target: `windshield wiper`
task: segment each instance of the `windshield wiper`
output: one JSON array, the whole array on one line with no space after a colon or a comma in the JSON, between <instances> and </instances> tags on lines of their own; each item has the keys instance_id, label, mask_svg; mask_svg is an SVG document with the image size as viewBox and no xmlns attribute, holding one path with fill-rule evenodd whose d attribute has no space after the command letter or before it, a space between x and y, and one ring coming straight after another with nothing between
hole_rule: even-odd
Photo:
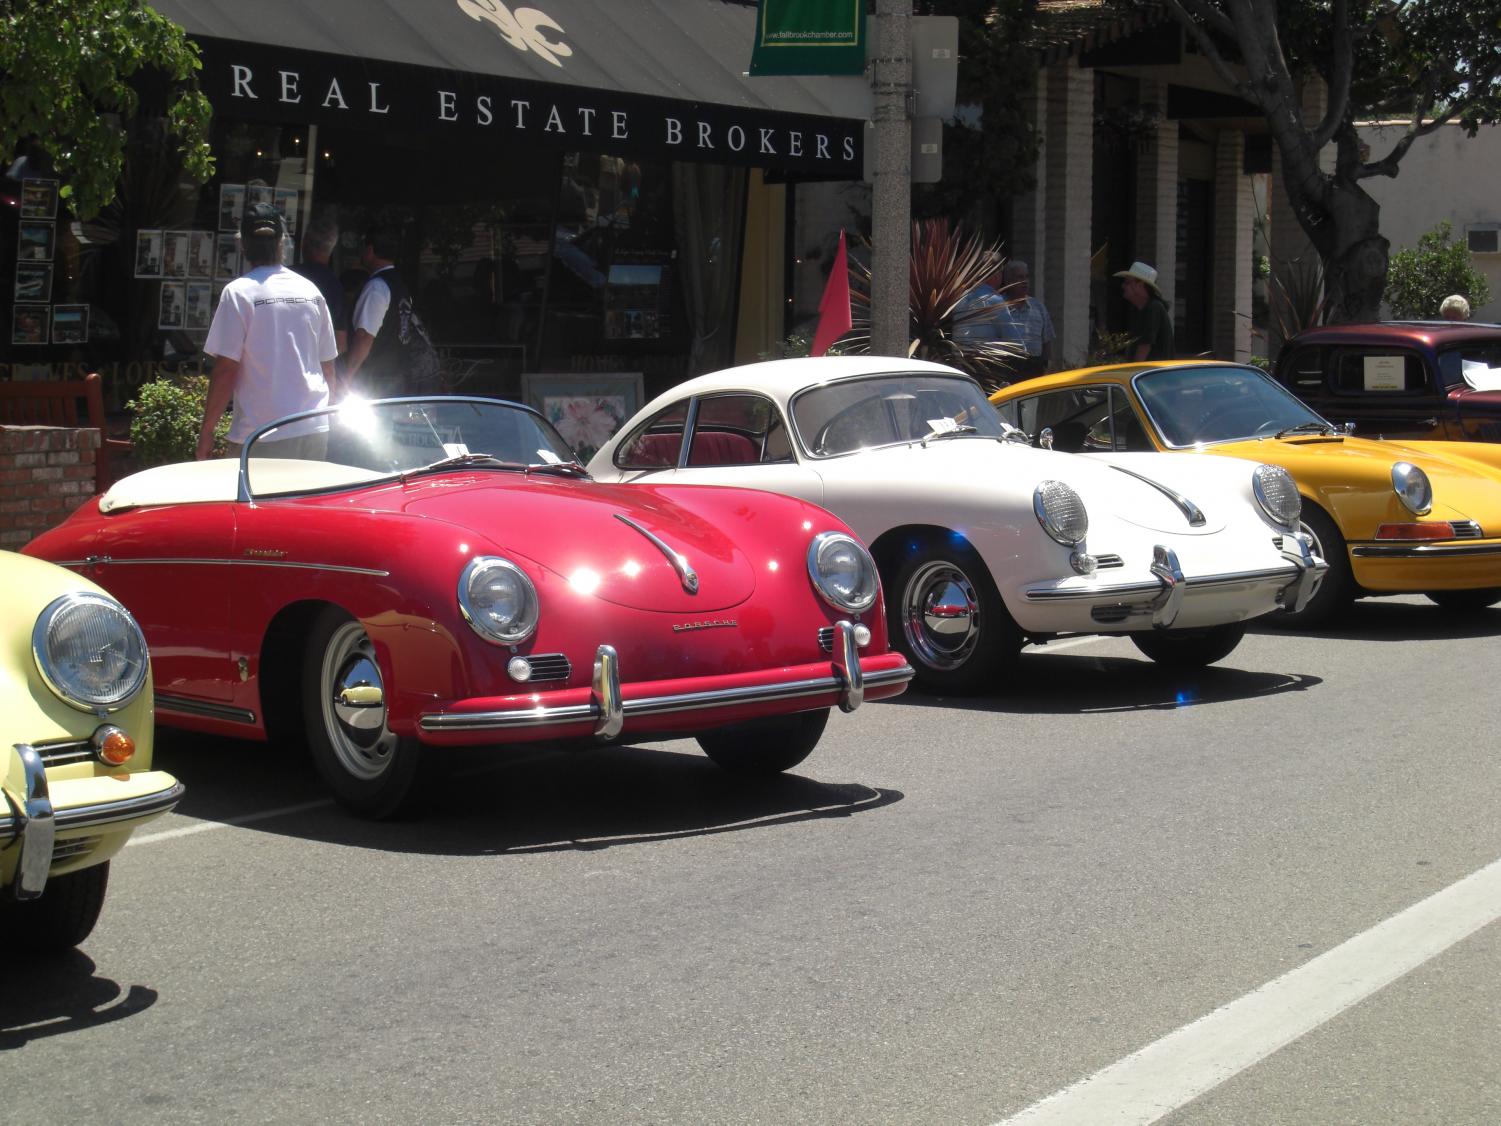
<instances>
[{"instance_id":1,"label":"windshield wiper","mask_svg":"<svg viewBox=\"0 0 1501 1126\"><path fill-rule=\"evenodd\" d=\"M529 467L521 463L499 459L489 454L477 453L465 453L444 458L432 463L403 471L397 479L403 483L413 474L458 467L483 465L492 467L525 471Z\"/></svg>"},{"instance_id":2,"label":"windshield wiper","mask_svg":"<svg viewBox=\"0 0 1501 1126\"><path fill-rule=\"evenodd\" d=\"M545 463L531 463L525 467L527 472L550 472L579 477L588 477L588 470L579 462L576 460L567 462Z\"/></svg>"},{"instance_id":3,"label":"windshield wiper","mask_svg":"<svg viewBox=\"0 0 1501 1126\"><path fill-rule=\"evenodd\" d=\"M945 429L936 429L929 432L921 439L921 445L925 448L930 440L957 435L974 434L978 433L978 428L972 425L961 424Z\"/></svg>"},{"instance_id":4,"label":"windshield wiper","mask_svg":"<svg viewBox=\"0 0 1501 1126\"><path fill-rule=\"evenodd\" d=\"M1316 432L1321 434L1326 433L1331 435L1339 433L1333 426L1321 421L1305 421L1305 422L1279 430L1274 437L1279 439L1291 434Z\"/></svg>"}]
</instances>

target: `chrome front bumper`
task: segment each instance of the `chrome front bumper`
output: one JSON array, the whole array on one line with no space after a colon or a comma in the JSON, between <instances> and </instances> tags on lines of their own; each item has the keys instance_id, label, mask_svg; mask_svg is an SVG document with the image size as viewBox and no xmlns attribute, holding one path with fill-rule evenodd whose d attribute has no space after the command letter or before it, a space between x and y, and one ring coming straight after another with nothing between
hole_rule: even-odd
<instances>
[{"instance_id":1,"label":"chrome front bumper","mask_svg":"<svg viewBox=\"0 0 1501 1126\"><path fill-rule=\"evenodd\" d=\"M841 621L834 627L833 656L829 675L768 684L651 696L625 700L622 696L618 654L612 645L602 644L597 648L588 703L545 706L521 710L431 713L419 717L420 729L431 732L507 730L592 722L594 736L604 742L619 736L626 721L687 711L712 710L836 693L840 710L853 713L864 701L867 688L908 683L915 672L905 661L897 668L868 672L862 668L852 622Z\"/></svg>"},{"instance_id":2,"label":"chrome front bumper","mask_svg":"<svg viewBox=\"0 0 1501 1126\"><path fill-rule=\"evenodd\" d=\"M0 813L0 838L7 846L18 843L20 852L11 892L17 900L35 899L43 893L52 862L57 831L92 828L166 812L176 806L184 792L184 785L176 782L167 790L123 800L55 810L43 760L34 747L26 743L12 747L22 766L25 792L18 794L0 788L8 811Z\"/></svg>"},{"instance_id":3,"label":"chrome front bumper","mask_svg":"<svg viewBox=\"0 0 1501 1126\"><path fill-rule=\"evenodd\" d=\"M1024 592L1027 600L1042 603L1083 601L1118 606L1122 612L1116 620L1149 615L1154 629L1170 629L1180 613L1187 592L1287 579L1286 568L1270 569L1186 578L1174 550L1155 544L1150 570L1156 581L1097 585L1088 587L1031 589ZM1284 533L1280 553L1293 567L1292 577L1277 593L1278 604L1292 611L1303 609L1321 577L1327 569L1327 562L1311 553L1311 541L1302 533Z\"/></svg>"}]
</instances>

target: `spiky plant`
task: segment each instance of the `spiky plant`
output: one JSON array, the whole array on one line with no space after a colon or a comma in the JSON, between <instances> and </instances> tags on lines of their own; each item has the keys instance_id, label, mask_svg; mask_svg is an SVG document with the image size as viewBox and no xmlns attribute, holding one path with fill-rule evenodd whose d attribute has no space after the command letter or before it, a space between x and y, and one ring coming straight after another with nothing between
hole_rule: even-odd
<instances>
[{"instance_id":1,"label":"spiky plant","mask_svg":"<svg viewBox=\"0 0 1501 1126\"><path fill-rule=\"evenodd\" d=\"M1296 258L1273 268L1269 280L1269 307L1281 338L1287 340L1308 328L1324 323L1330 307L1325 293L1323 264L1316 256Z\"/></svg>"},{"instance_id":2,"label":"spiky plant","mask_svg":"<svg viewBox=\"0 0 1501 1126\"><path fill-rule=\"evenodd\" d=\"M981 236L951 226L945 218L913 222L909 282L909 357L944 363L970 373L991 391L1009 383L1013 365L1022 352L1018 344L993 340L955 339L955 328L992 315L994 310L978 307L955 313L965 296L1003 266L1004 259L999 243L989 244ZM849 264L853 328L839 343L844 353L868 353L870 349L871 323L870 307L871 275L869 264L852 256Z\"/></svg>"}]
</instances>

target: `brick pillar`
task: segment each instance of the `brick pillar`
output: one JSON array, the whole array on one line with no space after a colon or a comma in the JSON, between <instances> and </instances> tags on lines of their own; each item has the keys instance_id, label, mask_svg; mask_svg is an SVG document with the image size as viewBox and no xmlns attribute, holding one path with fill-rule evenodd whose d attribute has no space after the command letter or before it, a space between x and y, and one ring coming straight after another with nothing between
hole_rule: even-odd
<instances>
[{"instance_id":1,"label":"brick pillar","mask_svg":"<svg viewBox=\"0 0 1501 1126\"><path fill-rule=\"evenodd\" d=\"M1246 362L1251 352L1252 306L1252 249L1255 211L1252 178L1244 172L1245 136L1239 131L1220 131L1216 145L1211 293L1211 347L1216 358Z\"/></svg>"},{"instance_id":2,"label":"brick pillar","mask_svg":"<svg viewBox=\"0 0 1501 1126\"><path fill-rule=\"evenodd\" d=\"M48 528L55 526L86 500L93 496L100 435L99 430L35 426L0 427L0 548L16 550Z\"/></svg>"},{"instance_id":3,"label":"brick pillar","mask_svg":"<svg viewBox=\"0 0 1501 1126\"><path fill-rule=\"evenodd\" d=\"M1167 82L1142 81L1139 101L1144 106L1155 106L1164 115L1148 149L1138 153L1136 191L1136 242L1129 255L1155 267L1158 272L1157 284L1171 310L1175 298L1179 164L1179 133L1176 121L1166 118Z\"/></svg>"},{"instance_id":4,"label":"brick pillar","mask_svg":"<svg viewBox=\"0 0 1501 1126\"><path fill-rule=\"evenodd\" d=\"M1044 209L1043 267L1040 290L1055 325L1057 362L1064 367L1084 362L1088 354L1093 156L1094 76L1092 70L1082 69L1071 59L1047 68L1044 160L1047 186Z\"/></svg>"}]
</instances>

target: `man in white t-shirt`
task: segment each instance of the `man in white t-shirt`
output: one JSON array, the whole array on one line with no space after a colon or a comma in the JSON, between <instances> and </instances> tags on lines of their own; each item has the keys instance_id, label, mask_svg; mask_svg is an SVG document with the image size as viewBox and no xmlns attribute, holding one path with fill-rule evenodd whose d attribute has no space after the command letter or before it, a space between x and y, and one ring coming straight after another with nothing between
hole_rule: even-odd
<instances>
[{"instance_id":1,"label":"man in white t-shirt","mask_svg":"<svg viewBox=\"0 0 1501 1126\"><path fill-rule=\"evenodd\" d=\"M339 352L333 323L323 295L314 283L281 264L281 241L285 231L281 215L267 203L248 207L241 228L241 243L250 271L226 285L203 349L215 358L196 455L199 461L212 456L215 426L233 398L234 408L229 438L231 456L238 456L244 443L262 426L287 415L326 406L337 386L334 362ZM254 448L263 456L318 457L328 437L326 417L273 432Z\"/></svg>"}]
</instances>

